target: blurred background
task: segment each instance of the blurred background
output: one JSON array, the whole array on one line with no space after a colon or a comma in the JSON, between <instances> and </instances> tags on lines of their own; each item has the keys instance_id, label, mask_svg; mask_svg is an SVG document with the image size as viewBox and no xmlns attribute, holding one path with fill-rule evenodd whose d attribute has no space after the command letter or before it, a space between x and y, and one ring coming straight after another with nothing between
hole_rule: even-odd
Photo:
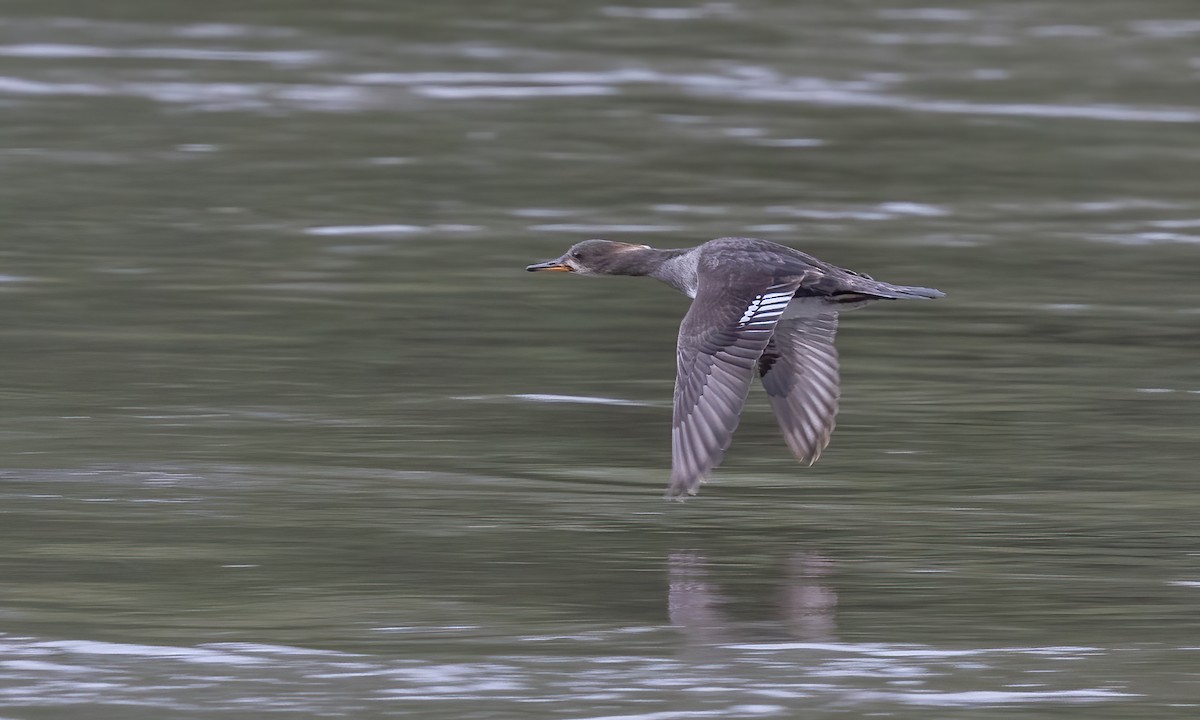
<instances>
[{"instance_id":1,"label":"blurred background","mask_svg":"<svg viewBox=\"0 0 1200 720\"><path fill-rule=\"evenodd\" d=\"M0 8L0 449L0 718L380 717L461 718L1195 718L1200 698L1200 504L1196 494L1200 335L1200 9L1193 0L979 2L734 0L730 2L228 2L6 0ZM939 302L875 306L842 322L843 406L833 444L813 469L793 462L757 389L724 465L695 501L662 501L667 478L675 332L688 300L654 281L526 275L522 268L589 236L682 247L727 234L766 237L891 282L942 288Z\"/></svg>"}]
</instances>

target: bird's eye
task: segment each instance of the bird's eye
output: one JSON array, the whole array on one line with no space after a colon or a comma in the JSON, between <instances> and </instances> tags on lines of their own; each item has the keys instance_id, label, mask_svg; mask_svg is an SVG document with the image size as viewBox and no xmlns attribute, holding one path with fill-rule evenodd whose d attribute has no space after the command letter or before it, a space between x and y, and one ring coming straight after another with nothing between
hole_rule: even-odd
<instances>
[{"instance_id":1,"label":"bird's eye","mask_svg":"<svg viewBox=\"0 0 1200 720\"><path fill-rule=\"evenodd\" d=\"M569 256L572 259L579 260L582 256L580 252L578 251L572 251Z\"/></svg>"}]
</instances>

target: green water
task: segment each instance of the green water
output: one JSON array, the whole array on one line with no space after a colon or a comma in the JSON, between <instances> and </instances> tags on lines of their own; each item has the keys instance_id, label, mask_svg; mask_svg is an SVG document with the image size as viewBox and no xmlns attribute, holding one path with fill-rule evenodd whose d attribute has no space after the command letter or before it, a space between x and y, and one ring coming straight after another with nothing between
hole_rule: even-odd
<instances>
[{"instance_id":1,"label":"green water","mask_svg":"<svg viewBox=\"0 0 1200 720\"><path fill-rule=\"evenodd\" d=\"M0 718L386 717L670 720L697 718L1194 718L1200 706L1200 502L1197 498L1200 188L1199 17L1192 2L983 2L931 8L900 3L739 2L657 6L581 3L95 3L11 1L0 8L0 305ZM832 446L813 469L794 464L757 389L723 466L695 501L666 503L675 331L688 301L658 282L529 275L522 268L589 236L684 247L720 235L759 235L892 282L940 287L939 302L875 306L842 321L843 404Z\"/></svg>"}]
</instances>

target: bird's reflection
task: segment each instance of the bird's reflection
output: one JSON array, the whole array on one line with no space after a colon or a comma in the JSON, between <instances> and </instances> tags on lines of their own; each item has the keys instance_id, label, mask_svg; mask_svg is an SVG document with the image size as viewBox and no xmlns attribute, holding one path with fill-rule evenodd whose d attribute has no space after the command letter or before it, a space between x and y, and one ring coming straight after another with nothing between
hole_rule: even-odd
<instances>
[{"instance_id":1,"label":"bird's reflection","mask_svg":"<svg viewBox=\"0 0 1200 720\"><path fill-rule=\"evenodd\" d=\"M835 639L835 611L838 601L837 593L822 581L833 571L833 560L814 552L800 552L788 559L787 582L782 590L780 605L784 622L788 625L793 635L800 639L814 641L831 641Z\"/></svg>"},{"instance_id":2,"label":"bird's reflection","mask_svg":"<svg viewBox=\"0 0 1200 720\"><path fill-rule=\"evenodd\" d=\"M737 637L738 623L723 608L732 600L710 576L707 556L691 551L677 551L668 556L668 612L671 623L685 633L691 641L701 644L713 644L745 639ZM789 557L784 572L784 585L776 604L779 621L795 639L810 642L835 640L835 611L838 600L836 592L823 581L833 570L833 561L817 553L805 551L796 553Z\"/></svg>"}]
</instances>

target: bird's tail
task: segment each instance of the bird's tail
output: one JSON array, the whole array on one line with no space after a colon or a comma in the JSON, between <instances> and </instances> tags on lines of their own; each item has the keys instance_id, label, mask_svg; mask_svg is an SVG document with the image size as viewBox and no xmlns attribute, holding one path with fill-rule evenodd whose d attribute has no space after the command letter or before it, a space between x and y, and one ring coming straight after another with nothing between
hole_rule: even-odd
<instances>
[{"instance_id":1,"label":"bird's tail","mask_svg":"<svg viewBox=\"0 0 1200 720\"><path fill-rule=\"evenodd\" d=\"M944 293L936 289L916 286L900 286L871 280L862 283L852 291L834 294L834 299L840 302L854 302L875 299L934 299L943 297Z\"/></svg>"}]
</instances>

